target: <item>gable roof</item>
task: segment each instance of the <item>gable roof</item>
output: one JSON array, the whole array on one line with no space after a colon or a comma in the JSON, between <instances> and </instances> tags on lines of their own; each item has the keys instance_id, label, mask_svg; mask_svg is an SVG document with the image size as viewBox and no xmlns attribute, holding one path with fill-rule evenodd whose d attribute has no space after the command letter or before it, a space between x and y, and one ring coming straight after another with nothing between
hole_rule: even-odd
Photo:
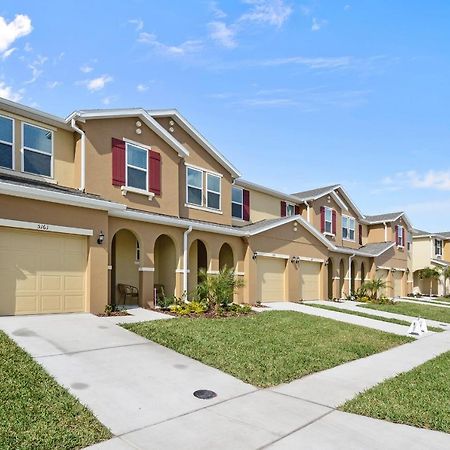
<instances>
[{"instance_id":1,"label":"gable roof","mask_svg":"<svg viewBox=\"0 0 450 450\"><path fill-rule=\"evenodd\" d=\"M339 183L334 185L332 185L299 192L291 194L292 195L303 201L313 200L321 197L328 194L333 191L340 187Z\"/></svg>"},{"instance_id":2,"label":"gable roof","mask_svg":"<svg viewBox=\"0 0 450 450\"><path fill-rule=\"evenodd\" d=\"M359 248L358 251L365 253L369 256L375 257L379 256L386 251L394 246L396 244L393 242L379 242L375 243L369 243Z\"/></svg>"},{"instance_id":3,"label":"gable roof","mask_svg":"<svg viewBox=\"0 0 450 450\"><path fill-rule=\"evenodd\" d=\"M180 157L185 157L189 155L189 151L154 119L154 118L150 116L146 110L142 108L132 108L128 109L101 109L81 110L75 111L65 119L68 124L73 119L79 120L102 119L114 118L137 117L139 118L153 131L176 151Z\"/></svg>"},{"instance_id":4,"label":"gable roof","mask_svg":"<svg viewBox=\"0 0 450 450\"><path fill-rule=\"evenodd\" d=\"M394 212L375 215L368 215L364 216L365 221L369 224L381 224L387 222L393 222L397 220L402 216L409 228L412 228L411 222L409 220L405 212L399 211L401 212Z\"/></svg>"},{"instance_id":5,"label":"gable roof","mask_svg":"<svg viewBox=\"0 0 450 450\"><path fill-rule=\"evenodd\" d=\"M153 118L160 117L172 117L182 129L186 132L212 156L217 161L230 172L234 179L241 176L240 172L226 159L224 155L207 140L185 117L181 115L177 109L165 109L161 110L146 110Z\"/></svg>"},{"instance_id":6,"label":"gable roof","mask_svg":"<svg viewBox=\"0 0 450 450\"><path fill-rule=\"evenodd\" d=\"M261 185L245 180L241 178L235 179L235 185L246 188L255 190L275 197L289 201L294 203L298 203L300 201L297 197Z\"/></svg>"},{"instance_id":7,"label":"gable roof","mask_svg":"<svg viewBox=\"0 0 450 450\"><path fill-rule=\"evenodd\" d=\"M440 232L434 233L418 229L413 229L412 233L413 237L413 238L426 237L436 237L443 240L450 239L450 232Z\"/></svg>"},{"instance_id":8,"label":"gable roof","mask_svg":"<svg viewBox=\"0 0 450 450\"><path fill-rule=\"evenodd\" d=\"M435 233L438 235L443 237L447 239L450 239L450 231L444 231L446 232L441 232Z\"/></svg>"}]
</instances>

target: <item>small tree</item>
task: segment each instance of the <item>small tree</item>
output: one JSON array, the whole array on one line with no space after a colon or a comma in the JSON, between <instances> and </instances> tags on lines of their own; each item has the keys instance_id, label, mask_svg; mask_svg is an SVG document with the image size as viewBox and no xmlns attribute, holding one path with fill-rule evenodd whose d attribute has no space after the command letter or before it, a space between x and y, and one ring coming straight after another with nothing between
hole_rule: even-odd
<instances>
[{"instance_id":1,"label":"small tree","mask_svg":"<svg viewBox=\"0 0 450 450\"><path fill-rule=\"evenodd\" d=\"M369 293L369 298L376 301L378 297L380 290L384 289L387 287L387 283L383 280L380 278L376 279L370 280L363 284L364 289L366 289Z\"/></svg>"},{"instance_id":2,"label":"small tree","mask_svg":"<svg viewBox=\"0 0 450 450\"><path fill-rule=\"evenodd\" d=\"M431 267L427 267L423 269L422 268L419 272L419 276L421 280L422 279L429 280L429 291L430 297L432 296L432 292L433 280L438 280L440 277L440 272L438 269Z\"/></svg>"},{"instance_id":3,"label":"small tree","mask_svg":"<svg viewBox=\"0 0 450 450\"><path fill-rule=\"evenodd\" d=\"M446 266L441 269L441 275L443 278L444 287L443 288L443 294L444 296L447 295L446 285L448 277L449 279L450 277L450 266Z\"/></svg>"}]
</instances>

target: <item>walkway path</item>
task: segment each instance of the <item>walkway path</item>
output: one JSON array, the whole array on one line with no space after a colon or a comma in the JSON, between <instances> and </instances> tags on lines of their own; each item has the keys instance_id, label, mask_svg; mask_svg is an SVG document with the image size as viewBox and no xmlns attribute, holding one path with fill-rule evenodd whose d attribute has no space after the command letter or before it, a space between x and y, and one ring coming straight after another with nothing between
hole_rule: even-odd
<instances>
[{"instance_id":1,"label":"walkway path","mask_svg":"<svg viewBox=\"0 0 450 450\"><path fill-rule=\"evenodd\" d=\"M411 300L403 297L399 299L400 301L405 302L417 304L421 304L430 306L437 307L450 308L450 304L446 305L445 305L441 303L434 303L429 301Z\"/></svg>"}]
</instances>

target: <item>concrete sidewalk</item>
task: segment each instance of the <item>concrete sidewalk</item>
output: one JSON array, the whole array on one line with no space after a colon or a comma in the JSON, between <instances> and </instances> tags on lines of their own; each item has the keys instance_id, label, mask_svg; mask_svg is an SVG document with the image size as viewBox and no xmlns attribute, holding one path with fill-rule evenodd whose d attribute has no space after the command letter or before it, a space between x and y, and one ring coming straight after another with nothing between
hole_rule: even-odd
<instances>
[{"instance_id":1,"label":"concrete sidewalk","mask_svg":"<svg viewBox=\"0 0 450 450\"><path fill-rule=\"evenodd\" d=\"M338 312L313 307L297 303L287 302L276 302L272 303L264 303L268 307L264 310L294 311L315 316L327 318L343 322L375 329L382 331L404 336L407 336L409 327L392 323L367 318ZM420 338L424 336L419 337L415 335L410 337Z\"/></svg>"},{"instance_id":2,"label":"concrete sidewalk","mask_svg":"<svg viewBox=\"0 0 450 450\"><path fill-rule=\"evenodd\" d=\"M392 313L380 310L377 310L369 308L363 308L358 305L364 305L364 303L360 302L345 301L335 302L321 300L319 301L308 301L304 303L307 305L312 305L317 304L321 305L330 306L341 309L345 312L345 310L349 310L372 315L380 317L397 319L406 321L410 323L418 317L414 317L396 313ZM444 323L426 319L427 326L437 327L444 329L450 329L448 325Z\"/></svg>"},{"instance_id":3,"label":"concrete sidewalk","mask_svg":"<svg viewBox=\"0 0 450 450\"><path fill-rule=\"evenodd\" d=\"M410 303L421 304L436 307L450 308L450 304L447 305L434 303L429 301L425 301L411 300L403 297L399 299L399 301L404 302Z\"/></svg>"}]
</instances>

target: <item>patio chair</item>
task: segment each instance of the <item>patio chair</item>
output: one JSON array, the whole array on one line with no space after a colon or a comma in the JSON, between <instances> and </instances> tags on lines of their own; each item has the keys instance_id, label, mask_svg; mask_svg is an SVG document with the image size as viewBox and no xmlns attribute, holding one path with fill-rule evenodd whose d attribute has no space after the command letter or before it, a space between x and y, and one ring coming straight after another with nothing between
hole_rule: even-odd
<instances>
[{"instance_id":1,"label":"patio chair","mask_svg":"<svg viewBox=\"0 0 450 450\"><path fill-rule=\"evenodd\" d=\"M118 286L119 294L123 301L123 305L127 305L127 298L136 299L136 304L138 303L139 295L139 291L137 287L131 285L123 284L119 283Z\"/></svg>"}]
</instances>

